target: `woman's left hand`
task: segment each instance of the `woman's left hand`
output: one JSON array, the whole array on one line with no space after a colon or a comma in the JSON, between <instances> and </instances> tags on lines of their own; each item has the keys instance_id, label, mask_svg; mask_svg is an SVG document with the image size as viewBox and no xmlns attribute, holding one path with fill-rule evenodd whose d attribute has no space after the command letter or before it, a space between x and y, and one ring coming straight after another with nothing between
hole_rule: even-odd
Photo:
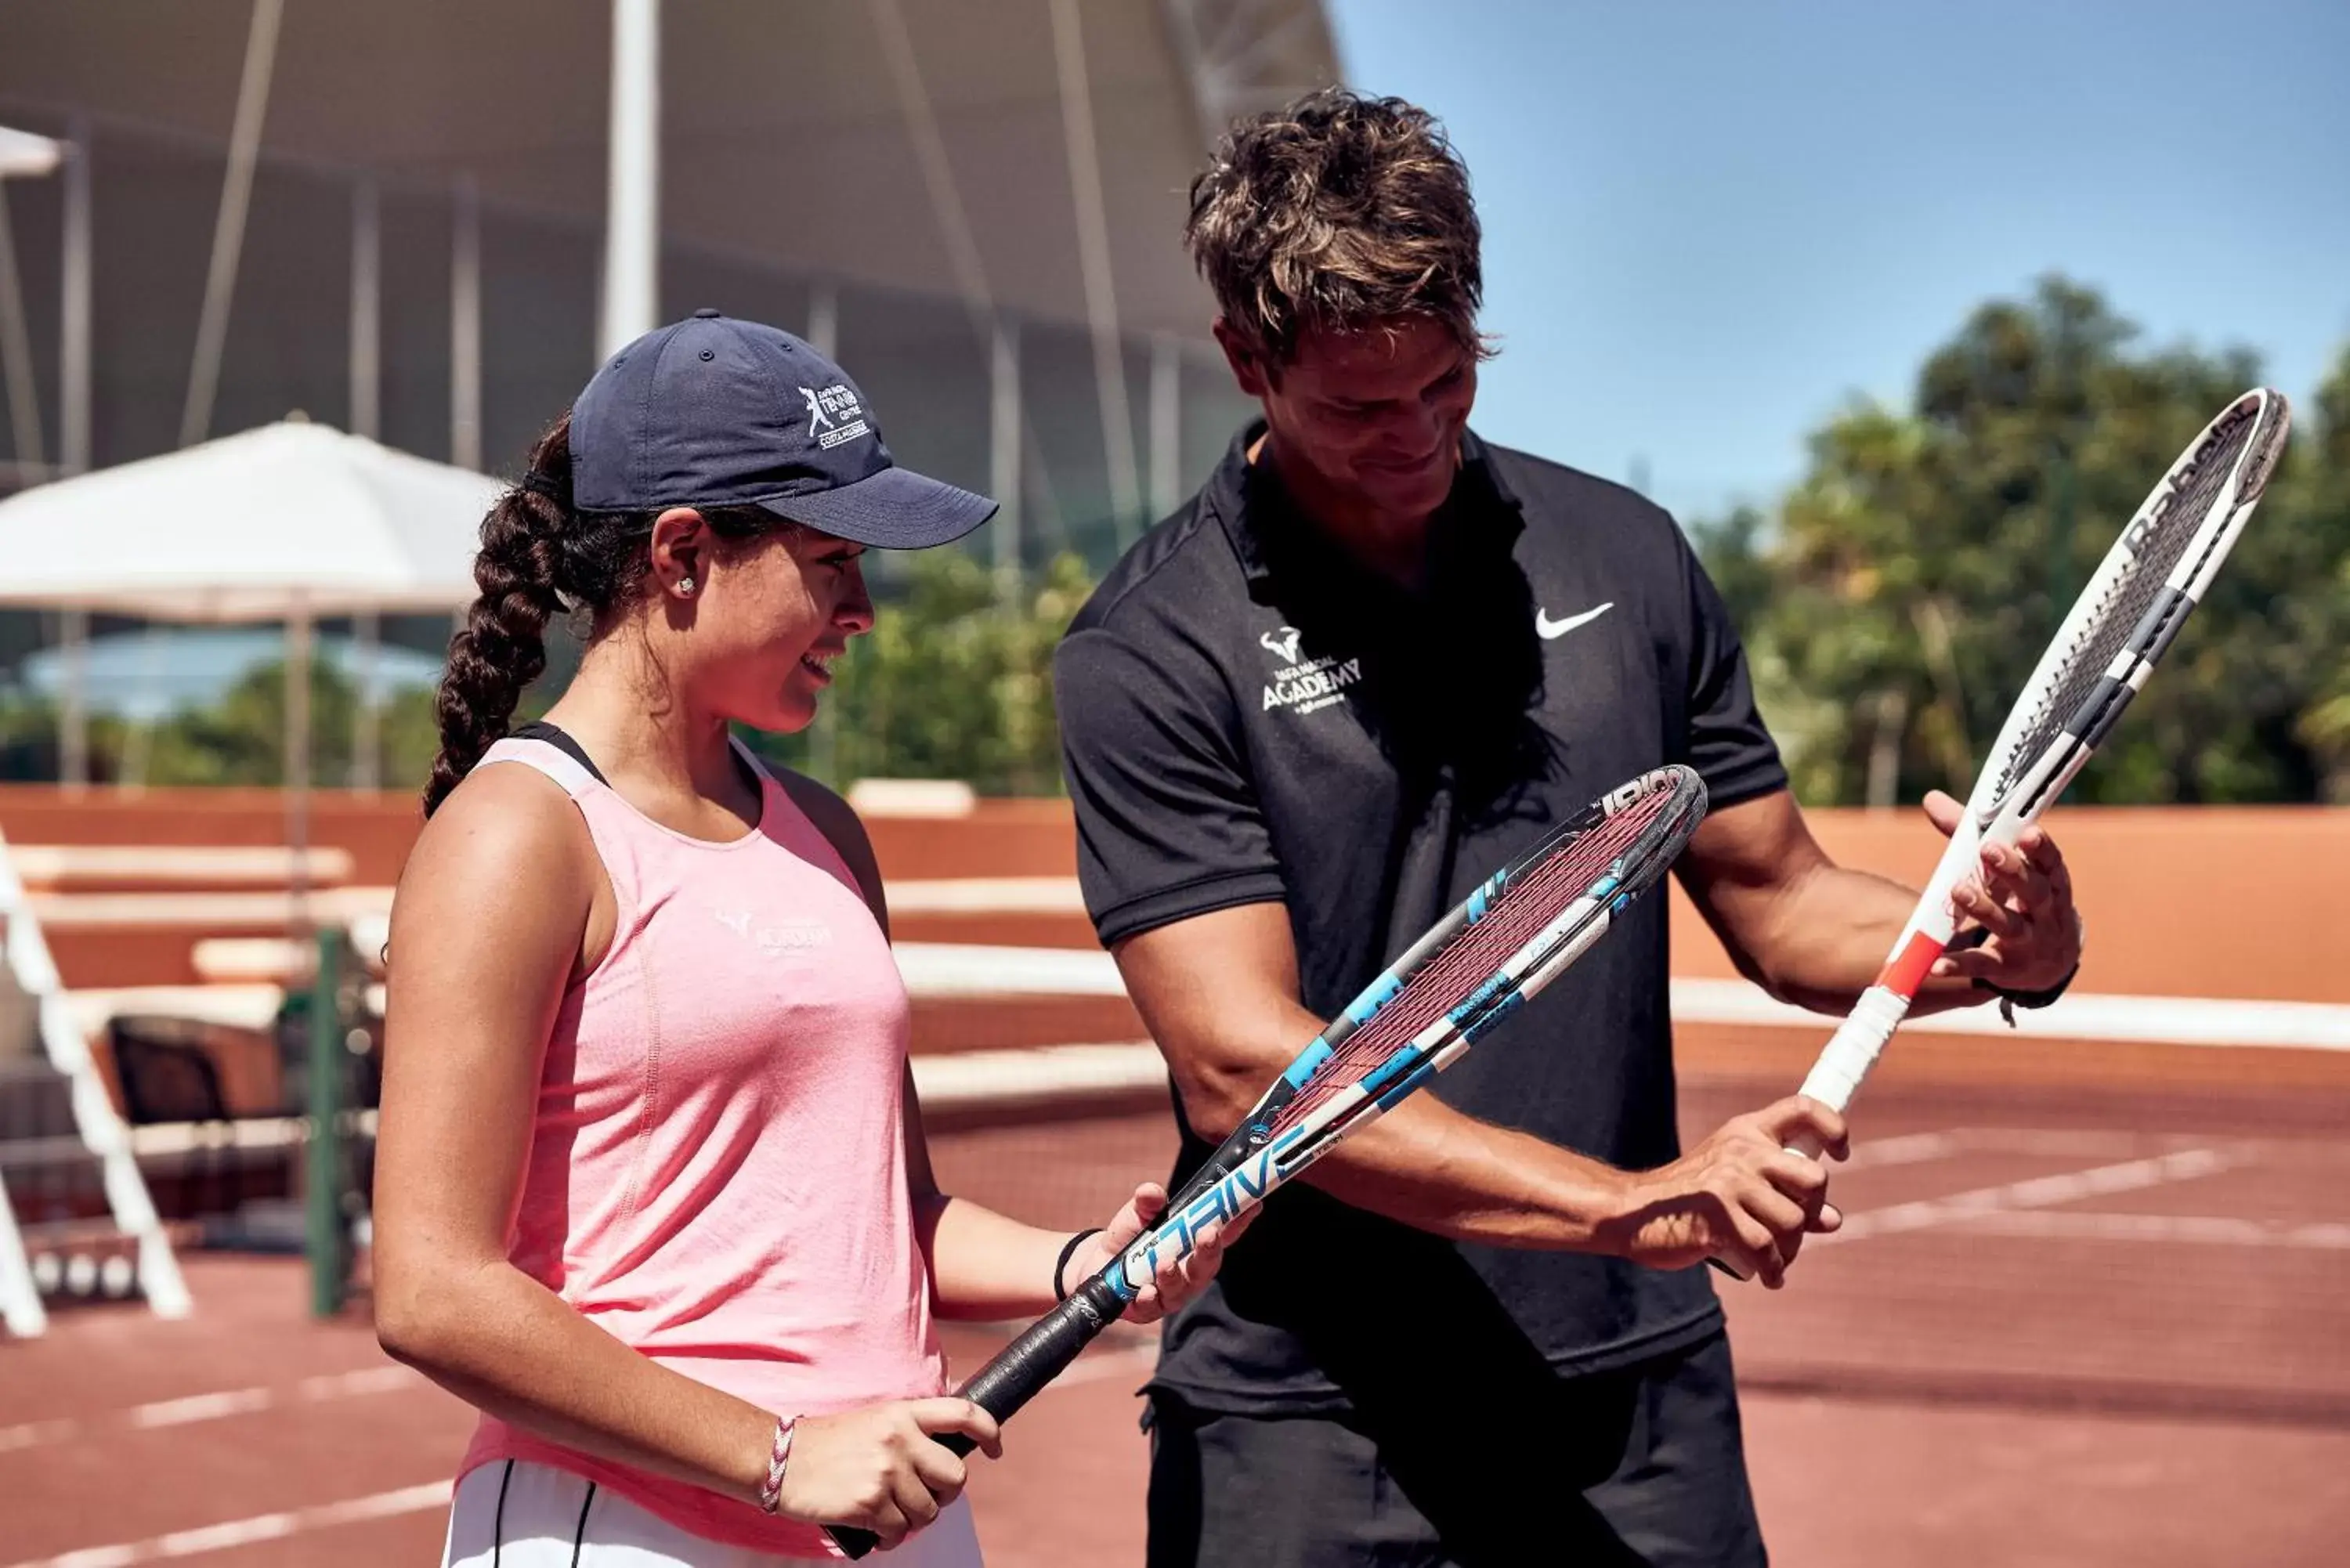
<instances>
[{"instance_id":1,"label":"woman's left hand","mask_svg":"<svg viewBox=\"0 0 2350 1568\"><path fill-rule=\"evenodd\" d=\"M1200 1231L1194 1249L1179 1260L1161 1261L1152 1282L1144 1288L1125 1314L1126 1321L1140 1324L1154 1322L1181 1306L1198 1293L1215 1274L1226 1249L1244 1233L1254 1215L1253 1210L1232 1222L1212 1222ZM1112 1262L1159 1220L1167 1207L1167 1193L1158 1183L1143 1183L1102 1230L1079 1245L1065 1271L1064 1282L1071 1291Z\"/></svg>"}]
</instances>

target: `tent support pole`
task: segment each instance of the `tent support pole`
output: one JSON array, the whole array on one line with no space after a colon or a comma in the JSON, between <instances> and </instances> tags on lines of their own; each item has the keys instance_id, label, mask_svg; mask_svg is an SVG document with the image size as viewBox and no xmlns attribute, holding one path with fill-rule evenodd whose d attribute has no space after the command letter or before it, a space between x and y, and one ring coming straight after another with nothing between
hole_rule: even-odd
<instances>
[{"instance_id":1,"label":"tent support pole","mask_svg":"<svg viewBox=\"0 0 2350 1568\"><path fill-rule=\"evenodd\" d=\"M657 324L659 264L660 0L612 0L611 91L608 116L608 178L598 357L607 357Z\"/></svg>"},{"instance_id":2,"label":"tent support pole","mask_svg":"<svg viewBox=\"0 0 2350 1568\"><path fill-rule=\"evenodd\" d=\"M88 621L87 609L70 606L60 612L61 671L60 692L60 780L67 792L78 792L88 784L88 721L85 688Z\"/></svg>"},{"instance_id":3,"label":"tent support pole","mask_svg":"<svg viewBox=\"0 0 2350 1568\"><path fill-rule=\"evenodd\" d=\"M311 667L313 653L313 618L307 604L296 603L286 620L284 775L285 829L289 853L288 888L290 904L289 936L296 941L307 940L310 932L307 857L309 823Z\"/></svg>"}]
</instances>

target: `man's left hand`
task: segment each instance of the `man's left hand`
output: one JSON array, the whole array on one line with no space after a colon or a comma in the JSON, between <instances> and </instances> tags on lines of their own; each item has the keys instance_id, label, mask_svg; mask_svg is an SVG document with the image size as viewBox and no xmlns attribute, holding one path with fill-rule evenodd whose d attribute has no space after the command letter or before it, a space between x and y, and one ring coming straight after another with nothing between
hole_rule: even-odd
<instances>
[{"instance_id":1,"label":"man's left hand","mask_svg":"<svg viewBox=\"0 0 2350 1568\"><path fill-rule=\"evenodd\" d=\"M1952 896L1960 935L1978 929L1984 933L1979 945L1966 949L1955 947L1934 964L1935 975L1977 978L2011 992L2043 992L2062 983L2077 967L2082 952L2082 926L2074 904L2069 874L2060 849L2036 823L2025 828L2013 846L1985 846L1976 875L1961 882ZM1944 792L1931 791L1922 804L1929 819L1946 836L1953 834L1963 816L1963 805Z\"/></svg>"}]
</instances>

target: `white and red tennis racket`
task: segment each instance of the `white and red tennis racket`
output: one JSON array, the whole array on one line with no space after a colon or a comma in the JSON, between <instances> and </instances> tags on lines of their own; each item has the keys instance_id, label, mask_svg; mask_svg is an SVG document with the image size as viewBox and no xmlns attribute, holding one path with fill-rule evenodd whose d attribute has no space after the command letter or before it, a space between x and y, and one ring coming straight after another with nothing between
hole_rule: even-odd
<instances>
[{"instance_id":1,"label":"white and red tennis racket","mask_svg":"<svg viewBox=\"0 0 2350 1568\"><path fill-rule=\"evenodd\" d=\"M2012 843L2057 797L2114 726L2206 591L2253 510L2286 447L2291 414L2283 395L2258 388L2235 400L2190 443L2132 518L2065 618L2004 723L1948 846L1882 970L1825 1045L1800 1092L1840 1112L1847 1108L1957 931L1954 889L1976 870L1984 846Z\"/></svg>"}]
</instances>

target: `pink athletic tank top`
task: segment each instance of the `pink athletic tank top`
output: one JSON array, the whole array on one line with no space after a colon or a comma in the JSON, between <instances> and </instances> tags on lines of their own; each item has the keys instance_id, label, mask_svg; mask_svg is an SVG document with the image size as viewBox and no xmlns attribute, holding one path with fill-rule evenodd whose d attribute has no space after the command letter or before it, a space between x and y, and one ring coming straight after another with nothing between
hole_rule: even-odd
<instances>
[{"instance_id":1,"label":"pink athletic tank top","mask_svg":"<svg viewBox=\"0 0 2350 1568\"><path fill-rule=\"evenodd\" d=\"M934 1396L946 1387L925 1266L912 1228L900 1106L910 1006L887 940L841 857L776 781L757 768L764 803L757 830L726 844L693 840L646 818L563 750L546 741L506 738L482 762L526 763L561 784L583 815L618 902L614 940L599 964L567 990L545 1053L530 1153L508 1248L512 1262L628 1345L665 1366L779 1414L827 1413L883 1399ZM587 1456L484 1416L460 1471L512 1457L578 1473L703 1538L787 1555L828 1556L824 1532L693 1486Z\"/></svg>"}]
</instances>

